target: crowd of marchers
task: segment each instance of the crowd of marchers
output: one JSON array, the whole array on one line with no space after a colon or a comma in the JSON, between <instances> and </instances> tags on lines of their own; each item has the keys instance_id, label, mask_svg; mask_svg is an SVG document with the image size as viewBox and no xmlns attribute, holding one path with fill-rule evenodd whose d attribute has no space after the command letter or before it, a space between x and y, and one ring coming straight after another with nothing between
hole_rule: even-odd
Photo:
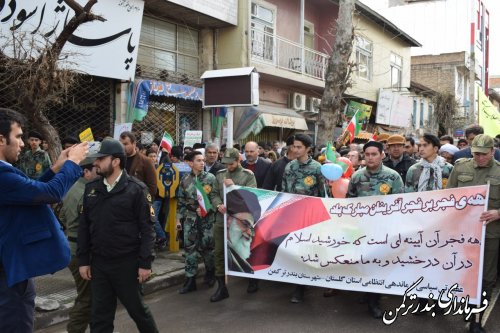
<instances>
[{"instance_id":1,"label":"crowd of marchers","mask_svg":"<svg viewBox=\"0 0 500 333\"><path fill-rule=\"evenodd\" d=\"M67 326L68 332L83 332L90 326L91 332L112 332L117 300L121 302L141 332L159 332L154 317L142 298L142 284L150 277L154 264L155 252L167 247L168 216L173 214L184 251L186 280L179 291L182 295L197 290L198 264L201 258L206 266L203 282L208 288L217 285L209 301L218 302L229 297L224 260L226 254L230 270L253 272L249 259L256 225L262 213L255 195L243 189L229 191L224 202L224 190L236 185L310 196L357 197L428 191L490 183L488 207L476 222L487 224L484 258L483 288L488 299L496 282L500 234L500 155L498 139L484 134L480 126L470 126L465 133L467 137L456 142L452 137L425 134L418 138L380 134L376 140L339 147L335 155L348 158L353 169L346 188L341 190L321 173L322 163L328 163L324 147L314 147L312 138L305 134L292 135L284 142L265 143L249 141L242 146L220 147L215 143L197 144L193 147L164 147L157 141L144 148L133 132L123 132L118 140L105 138L96 152L88 154L88 145L70 137L63 139L63 150L56 162L49 159L42 135L34 131L24 134L25 119L18 113L8 109L0 109L0 266L0 331L32 332L35 297L33 278L68 267L74 277L77 295ZM170 211L168 202L158 195L158 172L162 164L186 162L191 170L179 182L176 211ZM364 298L372 317L381 318L383 314L379 294L365 294ZM291 296L291 303L303 303L305 286L296 285ZM484 332L480 316L470 322L470 332ZM259 291L258 279L248 279L247 293ZM325 290L325 297L335 295L335 290ZM227 249L223 236L227 233Z\"/></svg>"}]
</instances>

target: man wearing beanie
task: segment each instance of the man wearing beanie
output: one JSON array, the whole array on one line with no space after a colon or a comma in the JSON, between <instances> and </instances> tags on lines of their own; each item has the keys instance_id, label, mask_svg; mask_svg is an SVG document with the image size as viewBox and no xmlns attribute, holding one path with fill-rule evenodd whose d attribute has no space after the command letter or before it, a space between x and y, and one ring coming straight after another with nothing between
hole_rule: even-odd
<instances>
[{"instance_id":1,"label":"man wearing beanie","mask_svg":"<svg viewBox=\"0 0 500 333\"><path fill-rule=\"evenodd\" d=\"M311 137L305 134L296 134L294 140L292 150L295 155L295 159L286 165L282 183L282 192L318 197L325 197L325 182L321 170L321 164L310 157L309 154L313 142ZM290 300L293 303L303 303L305 286L301 285L297 285L295 290Z\"/></svg>"}]
</instances>

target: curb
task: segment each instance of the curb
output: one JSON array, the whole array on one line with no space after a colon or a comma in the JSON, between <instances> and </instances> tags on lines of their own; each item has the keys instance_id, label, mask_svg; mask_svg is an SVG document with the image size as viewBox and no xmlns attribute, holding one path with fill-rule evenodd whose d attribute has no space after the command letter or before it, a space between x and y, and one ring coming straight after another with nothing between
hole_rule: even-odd
<instances>
[{"instance_id":1,"label":"curb","mask_svg":"<svg viewBox=\"0 0 500 333\"><path fill-rule=\"evenodd\" d=\"M60 306L57 310L51 311L35 311L35 321L34 326L35 330L43 329L69 320L69 313L74 303L71 301ZM144 295L148 295L157 291L184 283L185 275L184 269L178 270L155 276L149 280L144 285ZM203 264L199 264L199 274L203 275L205 271Z\"/></svg>"}]
</instances>

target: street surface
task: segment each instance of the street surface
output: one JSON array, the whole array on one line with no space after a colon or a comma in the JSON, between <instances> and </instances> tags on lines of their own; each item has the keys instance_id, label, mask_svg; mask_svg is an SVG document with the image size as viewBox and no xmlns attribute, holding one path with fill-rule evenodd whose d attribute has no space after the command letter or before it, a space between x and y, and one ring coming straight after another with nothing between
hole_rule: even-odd
<instances>
[{"instance_id":1,"label":"street surface","mask_svg":"<svg viewBox=\"0 0 500 333\"><path fill-rule=\"evenodd\" d=\"M230 298L218 303L210 303L209 298L215 289L209 289L198 280L198 291L180 296L177 291L178 287L169 288L150 295L146 298L161 332L215 332L219 333L248 332L257 333L276 332L340 332L381 333L400 332L409 333L438 332L455 333L468 332L466 324L460 316L446 316L438 315L434 318L429 314L399 316L392 325L385 325L382 320L377 320L370 317L366 304L360 304L360 293L341 291L335 296L328 298L323 297L324 288L308 287L305 296L305 302L301 304L293 304L288 301L294 289L293 285L268 281L260 281L260 290L254 294L246 294L247 280L230 276L229 286ZM123 308L119 308L115 321L115 332L125 333L137 331L135 325ZM499 307L495 306L489 315L485 328L488 333L500 333L500 324ZM401 304L401 297L387 296L381 299L382 308L387 310L394 309ZM60 324L37 332L42 333L54 333L65 332L65 324Z\"/></svg>"}]
</instances>

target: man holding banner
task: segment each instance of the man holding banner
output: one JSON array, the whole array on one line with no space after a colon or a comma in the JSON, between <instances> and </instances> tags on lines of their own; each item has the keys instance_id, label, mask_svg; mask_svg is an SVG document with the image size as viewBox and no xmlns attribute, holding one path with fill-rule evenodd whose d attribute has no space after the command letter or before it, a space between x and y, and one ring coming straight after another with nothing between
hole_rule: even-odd
<instances>
[{"instance_id":1,"label":"man holding banner","mask_svg":"<svg viewBox=\"0 0 500 333\"><path fill-rule=\"evenodd\" d=\"M313 142L311 137L305 134L297 134L294 138L293 149L296 159L286 165L282 183L282 192L319 197L325 197L325 185L323 176L321 172L321 164L310 157L309 154ZM296 288L290 300L293 303L299 303L303 302L305 285L296 285Z\"/></svg>"},{"instance_id":2,"label":"man holding banner","mask_svg":"<svg viewBox=\"0 0 500 333\"><path fill-rule=\"evenodd\" d=\"M394 194L403 193L404 187L401 177L397 172L387 167L382 164L384 146L381 142L375 141L370 141L363 146L366 162L366 167L359 170L354 173L349 183L347 194L347 198ZM368 304L369 310L372 316L377 319L382 318L383 312L379 304L380 294L370 293L368 296Z\"/></svg>"},{"instance_id":3,"label":"man holding banner","mask_svg":"<svg viewBox=\"0 0 500 333\"><path fill-rule=\"evenodd\" d=\"M186 254L185 269L186 277L186 281L179 293L184 294L197 289L196 284L196 277L198 269L198 254L202 257L205 264L206 272L204 282L210 286L214 284L215 273L213 252L214 248L214 242L212 233L212 229L214 220L214 209L211 204L215 194L214 190L215 176L208 172L204 171L204 157L202 153L198 151L194 151L185 156L192 171L181 179L179 190L176 222L178 227L181 226L181 221L184 217L184 247Z\"/></svg>"},{"instance_id":4,"label":"man holding banner","mask_svg":"<svg viewBox=\"0 0 500 333\"><path fill-rule=\"evenodd\" d=\"M489 300L496 282L499 250L500 234L500 162L494 161L494 140L490 136L483 134L479 134L472 140L471 151L474 158L461 159L457 161L451 174L446 188L451 188L489 184L489 197L487 211L483 212L480 217L480 221L487 224L484 251L483 278L483 295ZM481 333L486 331L481 327L482 314L481 312L479 318L474 318L470 326L470 332L475 333Z\"/></svg>"}]
</instances>

